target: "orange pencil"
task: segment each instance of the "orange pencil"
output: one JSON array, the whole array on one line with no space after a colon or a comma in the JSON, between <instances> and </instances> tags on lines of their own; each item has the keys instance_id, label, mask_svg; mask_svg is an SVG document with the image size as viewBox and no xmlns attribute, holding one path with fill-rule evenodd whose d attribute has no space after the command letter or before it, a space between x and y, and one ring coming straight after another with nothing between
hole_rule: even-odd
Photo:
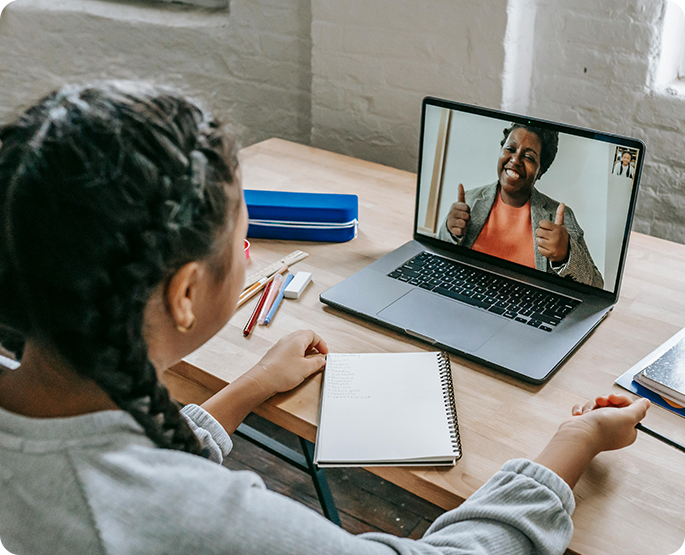
<instances>
[{"instance_id":1,"label":"orange pencil","mask_svg":"<svg viewBox=\"0 0 685 555\"><path fill-rule=\"evenodd\" d=\"M268 283L273 279L276 275L281 274L288 269L288 265L283 265L279 270L268 276L264 277L254 284L243 291L240 296L237 305L237 309L250 299L256 294Z\"/></svg>"}]
</instances>

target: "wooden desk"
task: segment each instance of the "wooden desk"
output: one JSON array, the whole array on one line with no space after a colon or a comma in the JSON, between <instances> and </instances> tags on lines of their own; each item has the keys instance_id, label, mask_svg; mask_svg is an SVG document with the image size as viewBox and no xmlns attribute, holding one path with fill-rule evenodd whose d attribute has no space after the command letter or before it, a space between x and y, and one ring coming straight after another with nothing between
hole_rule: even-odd
<instances>
[{"instance_id":1,"label":"wooden desk","mask_svg":"<svg viewBox=\"0 0 685 555\"><path fill-rule=\"evenodd\" d=\"M453 355L452 362L464 456L454 469L372 468L372 472L444 508L454 508L477 489L510 458L535 458L574 405L602 393L622 390L613 384L614 379L685 325L685 246L633 233L621 299L611 315L545 386L532 386ZM320 293L412 238L415 174L275 139L243 149L241 157L244 188L301 191L351 193L359 196L359 237L344 244L297 243L253 240L252 247L252 271L298 248L311 254L294 268L313 273L313 282L298 301L285 301L270 327L258 327L248 340L240 332L256 300L242 307L217 336L166 374L173 393L183 402L200 402L252 367L273 343L290 331L311 326L326 340L333 352L395 352L427 350L427 345L329 308L317 300ZM592 464L576 488L575 531L569 551L585 555L672 554L681 546L685 537L685 455L641 433L634 445L619 452L602 453ZM321 379L317 375L292 392L274 397L255 412L310 441L315 441ZM645 424L685 443L685 420L658 407L651 408Z\"/></svg>"}]
</instances>

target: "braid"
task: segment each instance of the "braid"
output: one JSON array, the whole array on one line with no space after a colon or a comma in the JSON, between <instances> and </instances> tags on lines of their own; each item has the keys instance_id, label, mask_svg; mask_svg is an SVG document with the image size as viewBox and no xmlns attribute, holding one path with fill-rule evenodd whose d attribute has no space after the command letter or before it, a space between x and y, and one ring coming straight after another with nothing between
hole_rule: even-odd
<instances>
[{"instance_id":1,"label":"braid","mask_svg":"<svg viewBox=\"0 0 685 555\"><path fill-rule=\"evenodd\" d=\"M172 92L126 83L107 83L89 87L68 87L43 99L15 122L0 129L0 209L5 222L0 231L0 344L20 357L24 337L31 335L47 338L80 374L92 378L120 408L131 414L157 446L201 455L201 445L164 386L159 382L144 339L144 313L152 292L189 261L215 258L215 236L233 227L240 201L240 190L235 178L237 163L235 146L218 123L204 114L198 107Z\"/></svg>"},{"instance_id":2,"label":"braid","mask_svg":"<svg viewBox=\"0 0 685 555\"><path fill-rule=\"evenodd\" d=\"M101 350L99 359L94 366L93 378L110 396L119 407L131 414L144 429L146 434L160 447L177 449L196 454L200 453L199 442L180 413L177 404L170 399L167 389L158 381L156 371L147 355L147 348L143 338L143 314L147 300L153 288L163 276L163 268L151 253L147 257L151 264L132 263L117 272L119 278L112 284L113 296L103 300L98 307L104 321L110 323L104 334L105 348Z\"/></svg>"},{"instance_id":3,"label":"braid","mask_svg":"<svg viewBox=\"0 0 685 555\"><path fill-rule=\"evenodd\" d=\"M164 278L166 271L162 255L163 232L146 231L138 238L131 238L128 242L132 256L140 260L119 269L115 274L112 285L113 296L102 301L100 309L109 325L105 340L112 350L105 357L105 364L99 365L94 378L120 408L130 413L144 429L147 435L160 447L176 449L200 455L201 447L199 441L179 412L179 407L170 397L166 388L158 381L156 370L148 358L146 345L143 339L143 312L154 287ZM113 368L107 358L115 355L119 363Z\"/></svg>"},{"instance_id":4,"label":"braid","mask_svg":"<svg viewBox=\"0 0 685 555\"><path fill-rule=\"evenodd\" d=\"M23 354L24 344L24 340L23 336L15 331L8 328L0 328L0 345L15 356L20 361Z\"/></svg>"}]
</instances>

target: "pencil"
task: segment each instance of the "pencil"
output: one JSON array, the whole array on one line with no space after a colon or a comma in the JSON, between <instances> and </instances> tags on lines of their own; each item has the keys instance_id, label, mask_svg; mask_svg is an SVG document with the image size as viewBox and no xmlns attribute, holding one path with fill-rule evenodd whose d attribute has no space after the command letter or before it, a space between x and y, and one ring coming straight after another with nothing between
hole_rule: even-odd
<instances>
[{"instance_id":1,"label":"pencil","mask_svg":"<svg viewBox=\"0 0 685 555\"><path fill-rule=\"evenodd\" d=\"M251 333L253 329L271 287L272 282L270 281L266 286L251 316L245 325L242 332L244 337L248 337Z\"/></svg>"},{"instance_id":2,"label":"pencil","mask_svg":"<svg viewBox=\"0 0 685 555\"><path fill-rule=\"evenodd\" d=\"M237 309L241 306L255 295L268 283L272 280L275 276L284 272L288 269L288 265L283 265L280 269L273 273L260 279L259 281L246 289L240 294L239 300L237 304Z\"/></svg>"},{"instance_id":3,"label":"pencil","mask_svg":"<svg viewBox=\"0 0 685 555\"><path fill-rule=\"evenodd\" d=\"M685 452L685 446L647 427L640 423L639 423L635 427L639 430L665 443L670 446L683 452Z\"/></svg>"}]
</instances>

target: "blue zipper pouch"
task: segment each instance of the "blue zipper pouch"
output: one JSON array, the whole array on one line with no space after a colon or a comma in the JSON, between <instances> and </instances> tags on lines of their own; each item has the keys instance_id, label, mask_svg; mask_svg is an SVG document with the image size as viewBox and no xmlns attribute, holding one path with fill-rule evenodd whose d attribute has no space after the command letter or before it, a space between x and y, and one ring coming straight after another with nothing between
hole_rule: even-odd
<instances>
[{"instance_id":1,"label":"blue zipper pouch","mask_svg":"<svg viewBox=\"0 0 685 555\"><path fill-rule=\"evenodd\" d=\"M249 226L247 236L251 238L330 242L346 242L356 237L358 222L358 199L357 195L253 190L245 189L244 194L249 216Z\"/></svg>"}]
</instances>

